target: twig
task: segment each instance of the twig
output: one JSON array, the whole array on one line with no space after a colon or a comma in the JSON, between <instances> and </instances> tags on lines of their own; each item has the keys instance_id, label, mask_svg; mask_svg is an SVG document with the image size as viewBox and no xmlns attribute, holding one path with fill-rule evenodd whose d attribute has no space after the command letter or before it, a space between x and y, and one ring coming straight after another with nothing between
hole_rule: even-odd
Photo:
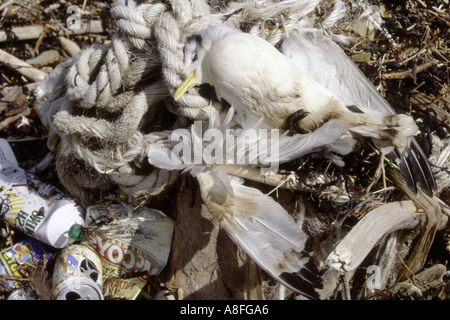
<instances>
[{"instance_id":1,"label":"twig","mask_svg":"<svg viewBox=\"0 0 450 320\"><path fill-rule=\"evenodd\" d=\"M427 11L432 14L437 17L437 18L443 22L448 26L446 27L450 27L450 22L444 18L439 15L439 14L434 12L430 10Z\"/></svg>"},{"instance_id":2,"label":"twig","mask_svg":"<svg viewBox=\"0 0 450 320\"><path fill-rule=\"evenodd\" d=\"M29 64L4 51L5 50L0 50L0 62L14 69L29 79L35 82L42 81L47 75L47 74L35 68Z\"/></svg>"},{"instance_id":3,"label":"twig","mask_svg":"<svg viewBox=\"0 0 450 320\"><path fill-rule=\"evenodd\" d=\"M142 290L140 293L140 296L147 300L152 300L152 296L146 292L144 291L146 290Z\"/></svg>"},{"instance_id":4,"label":"twig","mask_svg":"<svg viewBox=\"0 0 450 320\"><path fill-rule=\"evenodd\" d=\"M0 11L1 11L5 8L10 5L17 0L11 0L9 1L8 1L4 3L0 6Z\"/></svg>"},{"instance_id":5,"label":"twig","mask_svg":"<svg viewBox=\"0 0 450 320\"><path fill-rule=\"evenodd\" d=\"M401 65L405 65L408 62L414 59L420 55L426 52L428 47L428 45L425 45L424 47L414 54L404 60L398 63Z\"/></svg>"},{"instance_id":6,"label":"twig","mask_svg":"<svg viewBox=\"0 0 450 320\"><path fill-rule=\"evenodd\" d=\"M416 277L415 272L414 273L399 255L398 257L399 259L403 265L406 271L410 273L411 277L409 279L411 280L412 284L416 285L415 280Z\"/></svg>"},{"instance_id":7,"label":"twig","mask_svg":"<svg viewBox=\"0 0 450 320\"><path fill-rule=\"evenodd\" d=\"M421 5L422 5L423 8L427 8L426 2L425 4L422 0L417 0L417 2Z\"/></svg>"},{"instance_id":8,"label":"twig","mask_svg":"<svg viewBox=\"0 0 450 320\"><path fill-rule=\"evenodd\" d=\"M33 54L33 55L38 51L40 46L43 41L46 34L51 28L48 24L46 24L43 29L37 40L34 48L32 52Z\"/></svg>"},{"instance_id":9,"label":"twig","mask_svg":"<svg viewBox=\"0 0 450 320\"><path fill-rule=\"evenodd\" d=\"M382 79L398 79L413 78L414 74L412 69L408 69L408 70L400 72L385 74L382 75ZM437 61L436 60L432 60L418 66L417 67L416 73L419 73L433 66Z\"/></svg>"},{"instance_id":10,"label":"twig","mask_svg":"<svg viewBox=\"0 0 450 320\"><path fill-rule=\"evenodd\" d=\"M350 283L348 275L348 272L344 272L343 279L343 283L344 291L343 291L345 296L345 300L351 300L350 287Z\"/></svg>"},{"instance_id":11,"label":"twig","mask_svg":"<svg viewBox=\"0 0 450 320\"><path fill-rule=\"evenodd\" d=\"M21 281L29 282L31 281L30 279L17 276L1 275L2 279L8 280Z\"/></svg>"}]
</instances>

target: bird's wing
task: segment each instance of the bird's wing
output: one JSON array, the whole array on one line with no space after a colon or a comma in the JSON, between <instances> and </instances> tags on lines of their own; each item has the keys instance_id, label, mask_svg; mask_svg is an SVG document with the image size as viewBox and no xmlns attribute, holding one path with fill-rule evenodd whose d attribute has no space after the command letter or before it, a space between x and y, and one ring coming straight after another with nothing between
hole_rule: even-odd
<instances>
[{"instance_id":1,"label":"bird's wing","mask_svg":"<svg viewBox=\"0 0 450 320\"><path fill-rule=\"evenodd\" d=\"M238 245L263 269L275 279L292 290L312 299L318 299L318 293L314 290L321 285L318 270L305 248L308 236L296 223L283 207L274 200L257 189L245 186L233 179L227 180L233 190L234 197L227 197L226 201L222 202L226 190L215 172L213 172L222 168L215 168L202 172L198 177L203 200L209 209L221 219L221 225L233 240ZM206 181L214 181L213 185Z\"/></svg>"},{"instance_id":2,"label":"bird's wing","mask_svg":"<svg viewBox=\"0 0 450 320\"><path fill-rule=\"evenodd\" d=\"M318 152L324 154L333 152L343 155L350 153L353 149L355 141L348 133L349 125L348 123L337 119L332 119L322 125L322 126L308 134L296 134L292 136L286 136L281 138L279 144L279 150L278 159L280 163L288 162L299 158L307 154Z\"/></svg>"},{"instance_id":3,"label":"bird's wing","mask_svg":"<svg viewBox=\"0 0 450 320\"><path fill-rule=\"evenodd\" d=\"M313 132L306 134L296 134L291 136L286 134L279 136L279 130L273 129L263 135L260 129L250 128L244 130L236 129L226 133L228 120L234 115L234 111L231 107L223 125L220 121L217 111L210 113L210 129L220 129L223 135L223 146L218 147L224 149L222 156L226 155L226 159L233 159L234 163L239 164L256 165L266 169L270 165L269 171L277 171L279 164L292 161L308 154L318 153L340 165L344 165L338 155L346 155L352 151L355 141L348 132L349 126L347 122L335 119L330 120ZM189 142L190 147L183 150L174 150L175 146L169 146L162 143L151 143L148 149L148 161L153 165L159 168L169 170L188 171L214 163L222 163L225 159L212 157L208 159L208 163L204 158L203 149L196 152L203 155L202 162L192 162L192 155L194 150L189 150L195 147L199 148L203 146L202 138L194 130L186 131L188 138L195 139ZM231 137L232 145L225 140ZM258 122L254 125L258 128ZM187 150L188 154L184 154Z\"/></svg>"},{"instance_id":4,"label":"bird's wing","mask_svg":"<svg viewBox=\"0 0 450 320\"><path fill-rule=\"evenodd\" d=\"M380 94L373 85L337 44L317 29L301 29L291 33L289 38L284 41L281 49L284 55L290 59L303 71L311 75L314 79L332 92L348 106L356 106L365 113L380 119L383 113L395 114L394 110ZM431 195L436 189L436 182L427 158L420 146L413 136L408 139L409 145L405 148L397 148L390 154L398 164L410 188L416 192L416 183L419 182L421 187L426 194Z\"/></svg>"},{"instance_id":5,"label":"bird's wing","mask_svg":"<svg viewBox=\"0 0 450 320\"><path fill-rule=\"evenodd\" d=\"M395 113L391 106L380 95L374 86L352 61L348 57L338 44L328 37L323 34L320 30L306 28L293 31L290 35L282 44L282 49L283 54L297 65L300 70L309 74L315 80L335 94L345 105L350 106L355 105L365 113L376 115L381 112L386 113Z\"/></svg>"}]
</instances>

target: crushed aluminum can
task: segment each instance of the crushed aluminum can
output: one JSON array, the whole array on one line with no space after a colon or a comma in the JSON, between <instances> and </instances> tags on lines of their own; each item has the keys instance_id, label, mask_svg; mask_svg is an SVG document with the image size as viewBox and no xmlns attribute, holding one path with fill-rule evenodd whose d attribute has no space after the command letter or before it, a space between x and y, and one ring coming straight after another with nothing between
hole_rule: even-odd
<instances>
[{"instance_id":1,"label":"crushed aluminum can","mask_svg":"<svg viewBox=\"0 0 450 320\"><path fill-rule=\"evenodd\" d=\"M174 226L174 222L161 211L144 207L140 207L136 212L132 206L118 205L112 205L108 207L98 205L87 208L86 219L87 223L111 221L89 231L82 243L91 247L97 251L102 259L105 283L107 282L113 298L132 300L136 298L151 276L159 275L167 263L170 252ZM105 284L105 294L107 289Z\"/></svg>"},{"instance_id":2,"label":"crushed aluminum can","mask_svg":"<svg viewBox=\"0 0 450 320\"><path fill-rule=\"evenodd\" d=\"M52 284L53 297L57 300L103 300L103 295L102 284L103 280L102 269L102 263L98 255L94 250L87 246L79 244L74 244L65 248L59 252L53 271Z\"/></svg>"},{"instance_id":3,"label":"crushed aluminum can","mask_svg":"<svg viewBox=\"0 0 450 320\"><path fill-rule=\"evenodd\" d=\"M20 288L15 290L8 296L7 300L38 300L37 296L31 290L27 290L24 288Z\"/></svg>"},{"instance_id":4,"label":"crushed aluminum can","mask_svg":"<svg viewBox=\"0 0 450 320\"><path fill-rule=\"evenodd\" d=\"M21 264L28 263L35 264L42 260L45 256L46 261L51 258L52 254L46 246L41 242L32 238L28 238L9 247L0 252L0 274L15 277L22 277L18 270L18 266ZM22 284L20 280L6 280L6 287L10 289L22 287Z\"/></svg>"},{"instance_id":5,"label":"crushed aluminum can","mask_svg":"<svg viewBox=\"0 0 450 320\"><path fill-rule=\"evenodd\" d=\"M62 248L76 241L81 240L84 234L83 230L84 224L84 209L76 205L74 201L65 197L61 191L51 185L43 183L34 176L28 173L21 168L8 161L2 161L0 164L0 216L15 228L19 229L27 235L37 239L55 248Z\"/></svg>"}]
</instances>

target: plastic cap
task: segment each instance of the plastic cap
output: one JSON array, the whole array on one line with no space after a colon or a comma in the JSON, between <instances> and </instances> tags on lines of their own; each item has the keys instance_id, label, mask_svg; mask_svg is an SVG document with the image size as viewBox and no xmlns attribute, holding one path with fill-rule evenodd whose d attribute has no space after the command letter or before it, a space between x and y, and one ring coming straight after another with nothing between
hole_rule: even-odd
<instances>
[{"instance_id":1,"label":"plastic cap","mask_svg":"<svg viewBox=\"0 0 450 320\"><path fill-rule=\"evenodd\" d=\"M83 226L79 224L73 224L69 230L69 237L76 241L78 241L82 240L85 234L84 230L84 226Z\"/></svg>"}]
</instances>

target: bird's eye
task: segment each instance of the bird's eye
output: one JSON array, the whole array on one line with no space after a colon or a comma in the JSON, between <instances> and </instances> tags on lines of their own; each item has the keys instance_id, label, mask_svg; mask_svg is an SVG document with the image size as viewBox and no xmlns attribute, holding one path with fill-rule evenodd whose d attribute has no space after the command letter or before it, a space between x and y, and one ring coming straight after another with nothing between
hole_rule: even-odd
<instances>
[{"instance_id":1,"label":"bird's eye","mask_svg":"<svg viewBox=\"0 0 450 320\"><path fill-rule=\"evenodd\" d=\"M193 54L191 60L192 58L192 62L195 62L197 59L197 54L195 53Z\"/></svg>"}]
</instances>

